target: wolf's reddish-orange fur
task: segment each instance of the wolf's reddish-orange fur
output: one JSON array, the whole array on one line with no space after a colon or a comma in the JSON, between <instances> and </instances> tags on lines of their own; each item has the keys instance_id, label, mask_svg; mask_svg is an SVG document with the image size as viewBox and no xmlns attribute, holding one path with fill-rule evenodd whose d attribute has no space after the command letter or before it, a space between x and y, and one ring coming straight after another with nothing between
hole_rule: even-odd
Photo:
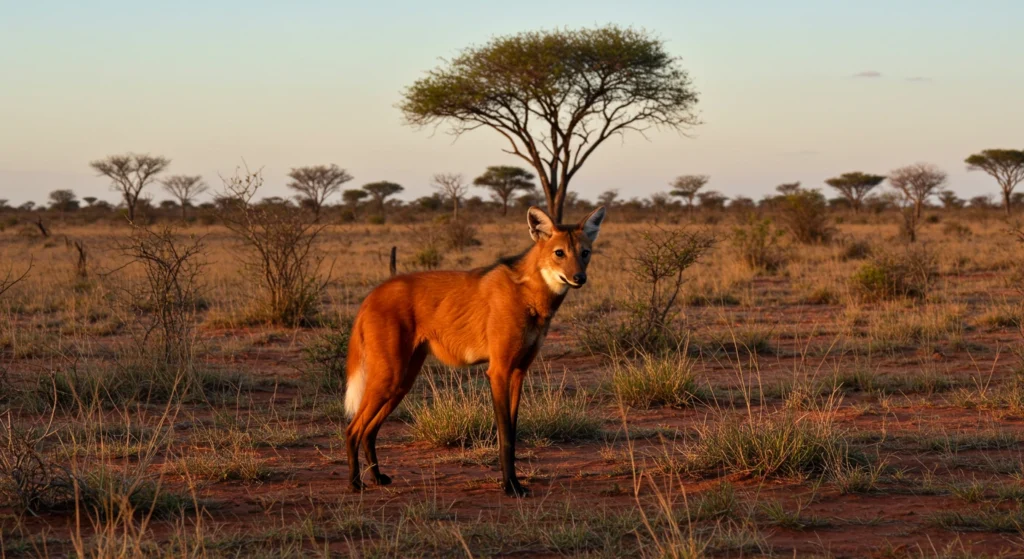
<instances>
[{"instance_id":1,"label":"wolf's reddish-orange fur","mask_svg":"<svg viewBox=\"0 0 1024 559\"><path fill-rule=\"evenodd\" d=\"M518 408L523 380L569 287L583 286L592 246L606 211L600 207L575 226L556 225L545 212L532 207L527 216L534 245L521 256L503 260L490 267L467 271L422 272L394 277L378 287L364 300L355 320L348 354L346 408L352 419L345 434L353 489L362 488L357 449L361 442L376 483L389 484L391 479L379 471L374 442L381 424L409 391L428 354L451 366L462 366L487 362L499 439L503 486L507 493L521 495L525 492L515 476L514 447Z\"/></svg>"}]
</instances>

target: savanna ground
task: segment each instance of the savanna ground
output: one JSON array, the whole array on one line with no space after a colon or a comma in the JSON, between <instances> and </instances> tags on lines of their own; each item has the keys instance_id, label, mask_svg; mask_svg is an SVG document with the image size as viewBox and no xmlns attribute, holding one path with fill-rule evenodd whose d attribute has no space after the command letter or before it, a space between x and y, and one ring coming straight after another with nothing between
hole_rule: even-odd
<instances>
[{"instance_id":1,"label":"savanna ground","mask_svg":"<svg viewBox=\"0 0 1024 559\"><path fill-rule=\"evenodd\" d=\"M734 219L699 227L717 237L715 246L687 270L671 327L677 347L628 348L615 343L647 289L631 272L641 233L654 225L618 223L612 210L599 238L585 289L570 292L528 381L519 435L518 469L533 495L524 499L506 497L499 491L495 440L483 369L454 371L430 364L401 408L385 424L378 440L383 469L395 483L354 494L348 491L340 369L347 323L363 297L388 275L388 250L397 245L399 272L434 263L428 225L331 225L322 232L319 250L326 255L320 321L301 327L270 326L251 321L254 290L238 241L222 226L190 226L203 245L195 330L187 330L187 368L168 368L144 305L129 303L144 277L124 254L125 225L55 226L49 240L11 230L0 234L0 273L33 265L29 276L0 297L0 556L559 556L710 556L932 557L1024 555L1024 357L1022 346L1021 246L998 220L959 221L950 215L926 226L912 249L898 241L895 223L841 224L834 243L782 246L754 269L734 246ZM443 267L475 267L528 246L525 222L511 218L478 226L479 246L444 253ZM74 240L88 248L84 269L78 269Z\"/></svg>"}]
</instances>

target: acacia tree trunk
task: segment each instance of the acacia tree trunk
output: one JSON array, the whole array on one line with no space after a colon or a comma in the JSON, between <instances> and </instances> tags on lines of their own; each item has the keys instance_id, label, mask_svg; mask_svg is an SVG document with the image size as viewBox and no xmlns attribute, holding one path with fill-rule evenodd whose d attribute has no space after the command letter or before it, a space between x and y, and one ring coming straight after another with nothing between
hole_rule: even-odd
<instances>
[{"instance_id":1,"label":"acacia tree trunk","mask_svg":"<svg viewBox=\"0 0 1024 559\"><path fill-rule=\"evenodd\" d=\"M1006 216L1009 217L1011 216L1011 189L1003 187L1003 192L1004 208Z\"/></svg>"}]
</instances>

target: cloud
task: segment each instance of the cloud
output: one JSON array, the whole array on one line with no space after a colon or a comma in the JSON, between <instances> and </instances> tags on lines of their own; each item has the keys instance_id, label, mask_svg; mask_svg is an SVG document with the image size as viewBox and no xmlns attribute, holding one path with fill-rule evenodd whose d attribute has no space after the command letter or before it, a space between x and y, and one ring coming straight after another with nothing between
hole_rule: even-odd
<instances>
[{"instance_id":1,"label":"cloud","mask_svg":"<svg viewBox=\"0 0 1024 559\"><path fill-rule=\"evenodd\" d=\"M862 71L855 74L851 77L858 78L878 78L882 77L882 73L877 71L871 70Z\"/></svg>"}]
</instances>

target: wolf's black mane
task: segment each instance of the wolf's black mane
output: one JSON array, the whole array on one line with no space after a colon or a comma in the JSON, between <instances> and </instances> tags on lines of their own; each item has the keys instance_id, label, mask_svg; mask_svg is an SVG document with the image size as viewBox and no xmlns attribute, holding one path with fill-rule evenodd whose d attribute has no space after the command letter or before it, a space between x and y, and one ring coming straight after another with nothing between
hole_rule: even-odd
<instances>
[{"instance_id":1,"label":"wolf's black mane","mask_svg":"<svg viewBox=\"0 0 1024 559\"><path fill-rule=\"evenodd\" d=\"M478 269L479 275L484 275L502 266L514 269L525 257L529 251L529 249L527 249L518 254L499 257L498 260L491 264Z\"/></svg>"}]
</instances>

